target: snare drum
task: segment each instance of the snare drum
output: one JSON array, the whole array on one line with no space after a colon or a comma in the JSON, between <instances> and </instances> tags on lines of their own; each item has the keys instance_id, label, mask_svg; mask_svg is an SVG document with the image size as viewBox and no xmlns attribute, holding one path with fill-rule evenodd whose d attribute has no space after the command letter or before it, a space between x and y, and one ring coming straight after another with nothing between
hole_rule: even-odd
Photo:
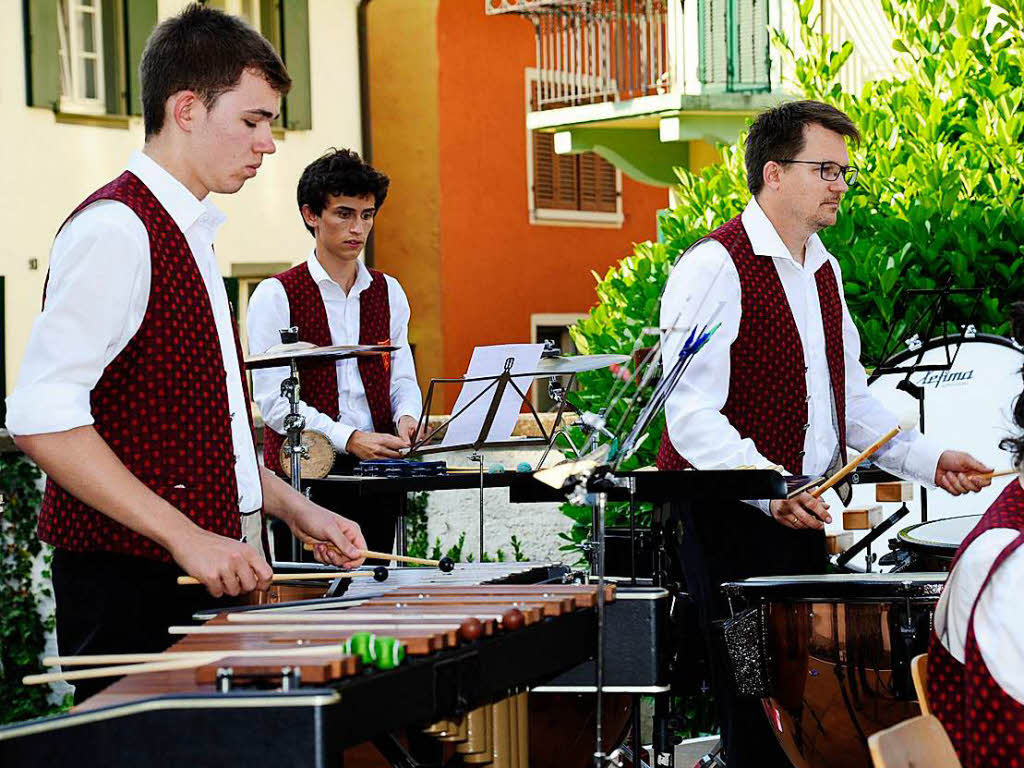
<instances>
[{"instance_id":1,"label":"snare drum","mask_svg":"<svg viewBox=\"0 0 1024 768\"><path fill-rule=\"evenodd\" d=\"M888 574L883 573L754 578L722 585L733 609L738 636L732 637L727 623L726 640L738 689L761 696L773 731L793 765L809 768L872 768L866 740L871 734L919 714L909 665L914 656L927 651L933 612L947 574L943 573Z\"/></svg>"},{"instance_id":2,"label":"snare drum","mask_svg":"<svg viewBox=\"0 0 1024 768\"><path fill-rule=\"evenodd\" d=\"M982 515L966 515L921 523L904 528L897 535L898 547L908 551L913 555L903 570L911 571L948 571L958 549L966 537L980 521Z\"/></svg>"}]
</instances>

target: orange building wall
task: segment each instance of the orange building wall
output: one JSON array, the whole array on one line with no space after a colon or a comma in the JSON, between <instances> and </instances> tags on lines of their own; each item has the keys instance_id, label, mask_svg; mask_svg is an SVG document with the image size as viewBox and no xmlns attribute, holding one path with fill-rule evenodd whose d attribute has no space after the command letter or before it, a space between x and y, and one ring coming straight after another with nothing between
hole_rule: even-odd
<instances>
[{"instance_id":1,"label":"orange building wall","mask_svg":"<svg viewBox=\"0 0 1024 768\"><path fill-rule=\"evenodd\" d=\"M622 193L624 220L622 228L601 228L534 225L529 224L526 177L525 68L535 66L533 26L525 19L514 15L486 16L482 0L440 0L438 14L441 216L442 323L444 369L448 375L461 375L476 345L531 341L531 314L585 312L595 303L593 269L600 274L631 251L631 243L656 238L655 211L667 206L667 190L637 183L623 175Z\"/></svg>"}]
</instances>

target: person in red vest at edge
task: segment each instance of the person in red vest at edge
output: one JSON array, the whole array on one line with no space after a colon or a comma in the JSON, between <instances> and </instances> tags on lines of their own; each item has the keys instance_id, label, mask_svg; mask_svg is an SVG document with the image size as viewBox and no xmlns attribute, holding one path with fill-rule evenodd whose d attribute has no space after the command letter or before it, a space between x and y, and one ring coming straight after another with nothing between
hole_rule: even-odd
<instances>
[{"instance_id":1,"label":"person in red vest at edge","mask_svg":"<svg viewBox=\"0 0 1024 768\"><path fill-rule=\"evenodd\" d=\"M1024 765L1024 611L1020 610L1024 581L1024 491L1019 473L1003 490L959 547L935 612L928 658L928 705L934 715L942 722L965 768L1007 768ZM999 447L1013 452L1013 463L1020 473L1024 460L1024 434L1002 440ZM1016 302L1011 309L1013 336L1019 342L1024 341L1024 303ZM1018 396L1013 405L1013 418L1018 430L1024 430L1024 398Z\"/></svg>"},{"instance_id":2,"label":"person in red vest at edge","mask_svg":"<svg viewBox=\"0 0 1024 768\"><path fill-rule=\"evenodd\" d=\"M318 345L384 344L399 347L395 353L337 361L336 365L303 370L300 411L306 420L306 428L325 434L338 453L332 474L351 474L358 460L398 458L413 441L423 406L408 338L410 305L397 279L366 266L360 258L389 188L389 178L366 163L355 151L331 149L304 169L297 186L297 203L302 222L316 242L308 257L298 265L259 284L250 299L247 322L250 354L260 354L281 341L279 330L296 326L299 340ZM264 463L281 474L279 456L289 404L279 391L287 368L253 370L253 391L265 421ZM391 552L400 500L397 496L381 495L361 509L345 509L360 524L371 550ZM315 491L325 505L336 509L338 503L321 488Z\"/></svg>"},{"instance_id":3,"label":"person in red vest at edge","mask_svg":"<svg viewBox=\"0 0 1024 768\"><path fill-rule=\"evenodd\" d=\"M341 567L356 566L365 543L357 525L312 503L258 463L236 328L213 249L214 234L225 219L208 193L235 194L275 149L270 127L291 84L281 59L267 41L239 19L197 4L157 25L146 44L140 67L145 143L123 173L84 200L65 221L53 244L42 312L33 325L17 387L7 401L7 421L17 445L48 474L37 528L40 539L54 546L52 565L58 647L62 655L161 651L171 644L168 625L188 623L195 611L268 586L273 572L267 560L264 513L282 519L298 537L332 542L339 553L319 545L317 558ZM110 683L103 680L76 685L77 702ZM198 579L207 589L176 585L182 571Z\"/></svg>"},{"instance_id":4,"label":"person in red vest at edge","mask_svg":"<svg viewBox=\"0 0 1024 768\"><path fill-rule=\"evenodd\" d=\"M863 450L899 422L869 392L861 363L859 336L845 304L839 265L815 233L836 222L840 202L858 174L848 158L847 140L859 141L859 132L843 112L820 102L795 101L767 110L755 118L746 140L745 159L750 200L743 212L690 247L672 269L661 301L660 324L686 330L666 335L662 364L670 369L693 323L702 324L717 308L721 326L666 400L666 424L657 459L659 469L714 469L780 465L794 475L829 475L847 461L846 446ZM729 768L790 766L772 733L760 701L736 694L725 649L713 639L712 622L730 616L719 584L748 577L823 573L827 564L823 526L831 520L827 503L804 493L792 499L674 506L683 523L679 553L688 590L696 604L699 624L709 646L713 690L717 703L725 755ZM902 433L874 457L878 464L897 475L958 494L978 490L989 481L969 475L989 470L965 452L939 450L914 430ZM849 487L835 486L845 504L849 498Z\"/></svg>"}]
</instances>

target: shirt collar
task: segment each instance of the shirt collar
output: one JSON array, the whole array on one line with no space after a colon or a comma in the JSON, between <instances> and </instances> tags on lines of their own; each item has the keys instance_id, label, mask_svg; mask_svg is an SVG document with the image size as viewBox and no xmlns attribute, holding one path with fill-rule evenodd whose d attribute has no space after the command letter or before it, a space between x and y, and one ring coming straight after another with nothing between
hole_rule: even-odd
<instances>
[{"instance_id":1,"label":"shirt collar","mask_svg":"<svg viewBox=\"0 0 1024 768\"><path fill-rule=\"evenodd\" d=\"M749 238L755 254L790 261L799 266L755 198L751 198L740 217ZM828 259L829 253L816 233L811 235L806 244L804 268L815 271Z\"/></svg>"},{"instance_id":2,"label":"shirt collar","mask_svg":"<svg viewBox=\"0 0 1024 768\"><path fill-rule=\"evenodd\" d=\"M311 251L310 255L307 260L308 269L315 283L320 284L324 282L329 282L337 286L338 284L331 278L322 265L317 257L315 246ZM366 266L361 260L357 260L357 274L352 289L351 293L359 294L371 284L372 278Z\"/></svg>"},{"instance_id":3,"label":"shirt collar","mask_svg":"<svg viewBox=\"0 0 1024 768\"><path fill-rule=\"evenodd\" d=\"M185 232L198 223L213 236L225 221L227 216L210 200L209 194L203 201L198 200L182 183L154 160L139 150L132 154L126 169L137 176L154 195L167 211L181 231Z\"/></svg>"}]
</instances>

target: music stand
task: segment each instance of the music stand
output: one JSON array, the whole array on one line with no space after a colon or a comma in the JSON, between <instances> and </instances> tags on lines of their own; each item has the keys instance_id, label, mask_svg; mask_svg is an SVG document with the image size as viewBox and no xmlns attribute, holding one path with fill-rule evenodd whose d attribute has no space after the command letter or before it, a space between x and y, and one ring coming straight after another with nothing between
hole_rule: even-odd
<instances>
[{"instance_id":1,"label":"music stand","mask_svg":"<svg viewBox=\"0 0 1024 768\"><path fill-rule=\"evenodd\" d=\"M520 378L538 378L555 374L538 371L513 374L514 357L508 357L500 374L486 376L443 378L431 378L424 407L417 425L416 434L423 434L422 438L411 445L407 453L427 454L465 450L473 450L469 460L477 463L480 477L479 494L479 557L482 562L484 555L484 461L480 449L487 448L495 449L513 447L546 446L543 460L550 450L565 410L565 401L560 403L550 434L544 427L535 408L515 379ZM502 400L510 387L528 408L540 433L539 437L487 441L488 436ZM488 381L486 386L464 405L428 431L429 417L434 396L435 386L455 383L462 384ZM447 445L437 443L430 445L430 441L446 430L451 423L489 393L490 398L484 418L476 438L470 442ZM575 378L574 372L570 380L570 387Z\"/></svg>"},{"instance_id":2,"label":"music stand","mask_svg":"<svg viewBox=\"0 0 1024 768\"><path fill-rule=\"evenodd\" d=\"M920 332L914 334L905 341L911 351L916 353L916 360L908 365L880 366L872 371L868 379L869 384L882 376L899 374L904 377L895 387L918 401L918 427L921 434L925 434L925 388L912 382L911 376L920 372L947 371L954 365L964 340L970 336L971 325L967 322L961 327L954 345L944 344L945 361L937 364L927 364L923 362L927 342L934 338L937 323L941 331L947 323L954 322L947 316L950 295L973 295L980 298L982 288L952 288L950 281L944 287L931 289L909 289L904 292L908 296L935 296L934 301L921 312L919 322L925 326L923 340ZM922 484L920 505L922 521L927 521L927 490ZM892 328L883 351L883 360L888 360L896 351L889 346L893 333ZM978 299L976 299L967 318L973 315Z\"/></svg>"}]
</instances>

